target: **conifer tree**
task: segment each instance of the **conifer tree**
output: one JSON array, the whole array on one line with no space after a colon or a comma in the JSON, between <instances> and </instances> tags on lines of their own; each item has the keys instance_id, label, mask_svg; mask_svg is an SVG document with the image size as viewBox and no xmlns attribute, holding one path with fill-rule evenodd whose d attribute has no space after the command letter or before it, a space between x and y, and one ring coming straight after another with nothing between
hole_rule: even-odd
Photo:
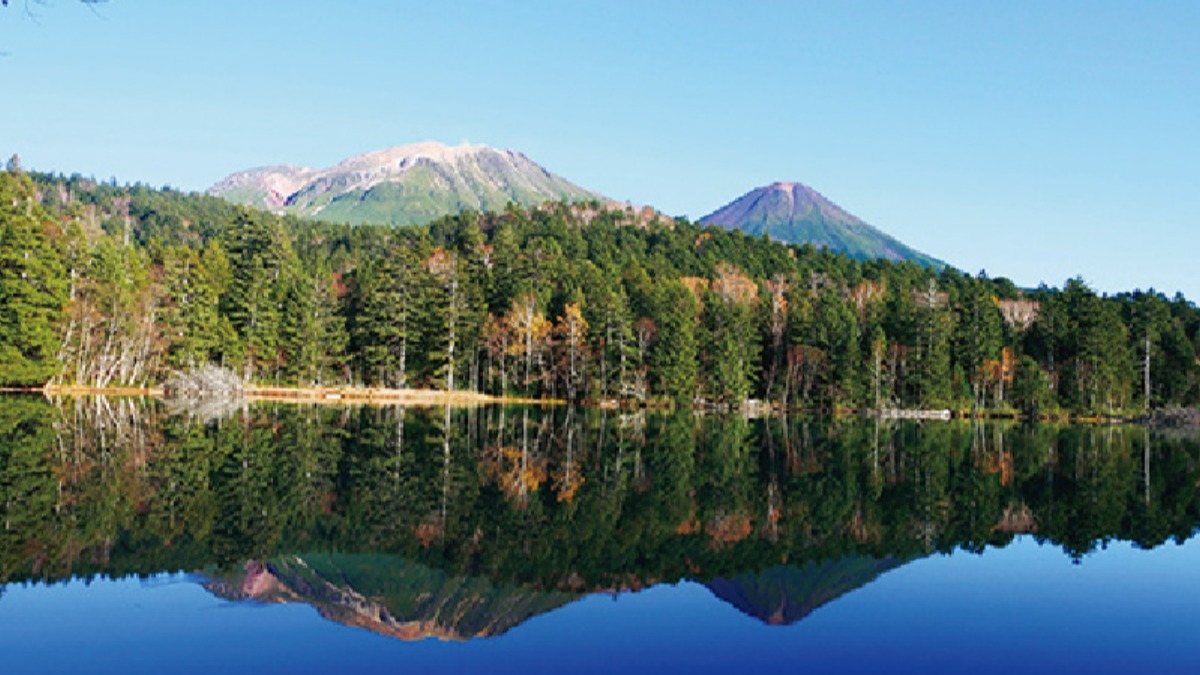
<instances>
[{"instance_id":1,"label":"conifer tree","mask_svg":"<svg viewBox=\"0 0 1200 675\"><path fill-rule=\"evenodd\" d=\"M354 318L354 342L368 380L390 386L406 387L409 380L409 367L414 345L419 341L416 324L419 317L418 294L420 271L416 252L409 245L398 245L390 251L373 275L368 278L360 276L359 299Z\"/></svg>"},{"instance_id":2,"label":"conifer tree","mask_svg":"<svg viewBox=\"0 0 1200 675\"><path fill-rule=\"evenodd\" d=\"M975 405L982 405L982 399L996 375L1005 375L996 371L1000 362L1003 331L1002 318L988 287L982 283L972 282L968 277L966 286L961 292L954 333L954 356L961 373L970 381Z\"/></svg>"},{"instance_id":3,"label":"conifer tree","mask_svg":"<svg viewBox=\"0 0 1200 675\"><path fill-rule=\"evenodd\" d=\"M637 392L632 380L633 371L637 366L638 352L626 294L621 284L605 284L599 295L599 301L592 305L595 318L592 323L596 328L593 332L597 341L598 378L599 394L603 399L615 395L623 397L644 398L646 391Z\"/></svg>"},{"instance_id":4,"label":"conifer tree","mask_svg":"<svg viewBox=\"0 0 1200 675\"><path fill-rule=\"evenodd\" d=\"M283 304L284 310L281 325L281 345L284 361L284 375L288 381L304 385L323 384L337 374L337 367L342 360L345 347L345 334L342 318L336 311L336 300L329 272L318 267L310 274L294 269L288 276Z\"/></svg>"},{"instance_id":5,"label":"conifer tree","mask_svg":"<svg viewBox=\"0 0 1200 675\"><path fill-rule=\"evenodd\" d=\"M56 352L59 346L58 325L67 295L67 280L61 255L52 242L48 215L34 203L33 184L16 163L8 171L0 172L0 383L11 385L37 385L45 383L58 372Z\"/></svg>"},{"instance_id":6,"label":"conifer tree","mask_svg":"<svg viewBox=\"0 0 1200 675\"><path fill-rule=\"evenodd\" d=\"M917 361L916 366L917 402L920 406L928 408L946 405L950 401L951 379L951 344L952 319L946 306L947 299L935 280L931 279L919 294L916 312Z\"/></svg>"},{"instance_id":7,"label":"conifer tree","mask_svg":"<svg viewBox=\"0 0 1200 675\"><path fill-rule=\"evenodd\" d=\"M695 297L691 290L676 280L669 280L662 285L656 297L657 339L651 357L651 365L658 382L658 390L665 396L678 402L690 403L695 398L698 369L697 309Z\"/></svg>"},{"instance_id":8,"label":"conifer tree","mask_svg":"<svg viewBox=\"0 0 1200 675\"><path fill-rule=\"evenodd\" d=\"M219 310L220 291L213 276L205 266L205 259L191 247L176 246L166 249L163 262L163 278L167 299L162 317L163 331L168 344L168 361L171 367L181 369L204 364L218 358L223 344L231 339L227 322L223 322Z\"/></svg>"},{"instance_id":9,"label":"conifer tree","mask_svg":"<svg viewBox=\"0 0 1200 675\"><path fill-rule=\"evenodd\" d=\"M279 363L280 333L287 267L294 263L291 248L278 221L264 214L242 208L227 231L225 244L230 264L230 282L221 304L222 311L227 315L243 350L243 376L249 381L260 375L274 376Z\"/></svg>"},{"instance_id":10,"label":"conifer tree","mask_svg":"<svg viewBox=\"0 0 1200 675\"><path fill-rule=\"evenodd\" d=\"M813 310L813 317L805 332L804 344L817 350L827 365L822 370L822 397L828 405L853 405L856 400L860 363L859 342L860 338L857 316L839 292L831 289L818 294Z\"/></svg>"}]
</instances>

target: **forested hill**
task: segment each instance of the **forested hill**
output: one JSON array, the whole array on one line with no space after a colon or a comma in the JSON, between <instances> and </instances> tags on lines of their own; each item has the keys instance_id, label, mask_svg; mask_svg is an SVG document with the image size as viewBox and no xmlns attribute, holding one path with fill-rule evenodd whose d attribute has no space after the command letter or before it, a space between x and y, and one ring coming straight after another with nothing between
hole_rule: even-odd
<instances>
[{"instance_id":1,"label":"forested hill","mask_svg":"<svg viewBox=\"0 0 1200 675\"><path fill-rule=\"evenodd\" d=\"M1195 404L1200 398L1200 312L1187 300L1143 292L1102 298L1077 279L1058 290L1023 292L1006 280L930 269L911 262L859 261L825 251L589 203L519 208L483 215L470 212L414 227L344 226L282 218L193 194L11 171L0 173L0 378L9 385L37 385L49 380L102 386L158 384L171 371L212 361L257 382L423 386L580 399L673 400L732 404L761 397L809 408L898 406L1087 411L1134 410L1150 405Z\"/></svg>"}]
</instances>

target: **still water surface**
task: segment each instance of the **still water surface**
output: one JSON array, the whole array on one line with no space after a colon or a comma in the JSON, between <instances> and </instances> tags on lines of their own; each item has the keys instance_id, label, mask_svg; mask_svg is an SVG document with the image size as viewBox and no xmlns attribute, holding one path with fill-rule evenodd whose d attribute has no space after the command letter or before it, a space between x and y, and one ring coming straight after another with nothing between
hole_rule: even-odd
<instances>
[{"instance_id":1,"label":"still water surface","mask_svg":"<svg viewBox=\"0 0 1200 675\"><path fill-rule=\"evenodd\" d=\"M111 672L683 672L908 672L1196 672L1200 667L1200 549L1191 539L1200 518L1200 442L1128 428L757 420L553 409L492 408L464 411L260 406L201 417L135 401L0 399L0 668L6 673Z\"/></svg>"}]
</instances>

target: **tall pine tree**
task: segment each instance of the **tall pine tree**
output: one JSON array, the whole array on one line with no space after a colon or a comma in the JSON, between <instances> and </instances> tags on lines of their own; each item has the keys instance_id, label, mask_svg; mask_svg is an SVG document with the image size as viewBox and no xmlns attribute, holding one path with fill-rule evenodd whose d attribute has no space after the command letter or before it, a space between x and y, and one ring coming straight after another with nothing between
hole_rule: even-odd
<instances>
[{"instance_id":1,"label":"tall pine tree","mask_svg":"<svg viewBox=\"0 0 1200 675\"><path fill-rule=\"evenodd\" d=\"M43 384L57 373L56 353L59 347L58 325L67 297L68 284L61 254L51 240L52 225L48 216L35 202L32 181L15 165L8 171L0 172L0 383L25 386Z\"/></svg>"}]
</instances>

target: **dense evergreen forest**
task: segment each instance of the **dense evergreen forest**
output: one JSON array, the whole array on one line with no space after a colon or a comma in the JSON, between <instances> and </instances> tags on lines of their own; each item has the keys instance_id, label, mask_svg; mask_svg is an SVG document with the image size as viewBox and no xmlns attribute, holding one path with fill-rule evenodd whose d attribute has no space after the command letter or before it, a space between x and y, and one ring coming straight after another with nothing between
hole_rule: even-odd
<instances>
[{"instance_id":1,"label":"dense evergreen forest","mask_svg":"<svg viewBox=\"0 0 1200 675\"><path fill-rule=\"evenodd\" d=\"M0 583L239 567L245 562L319 552L395 555L391 570L408 561L501 584L531 584L538 589L600 590L733 575L780 565L863 557L906 560L935 553L1003 547L1024 533L1079 559L1117 540L1147 549L1192 538L1200 513L1200 444L1191 436L1154 434L1133 426L1033 425L981 421L941 423L788 417L748 420L739 415L594 410L567 406L420 409L256 404L207 425L151 400L76 398L59 407L39 397L9 398L0 413L0 512Z\"/></svg>"},{"instance_id":2,"label":"dense evergreen forest","mask_svg":"<svg viewBox=\"0 0 1200 675\"><path fill-rule=\"evenodd\" d=\"M597 401L704 403L725 406L759 398L805 409L950 408L955 410L1095 414L1200 402L1200 311L1185 298L1146 291L1102 296L1076 278L1058 289L1021 290L1007 279L850 257L597 203L559 204L487 214L468 213L406 228L334 225L275 216L177 190L24 172L12 161L0 177L0 382L9 385L145 386L160 383L174 372L207 363L221 364L254 383L428 387Z\"/></svg>"}]
</instances>

